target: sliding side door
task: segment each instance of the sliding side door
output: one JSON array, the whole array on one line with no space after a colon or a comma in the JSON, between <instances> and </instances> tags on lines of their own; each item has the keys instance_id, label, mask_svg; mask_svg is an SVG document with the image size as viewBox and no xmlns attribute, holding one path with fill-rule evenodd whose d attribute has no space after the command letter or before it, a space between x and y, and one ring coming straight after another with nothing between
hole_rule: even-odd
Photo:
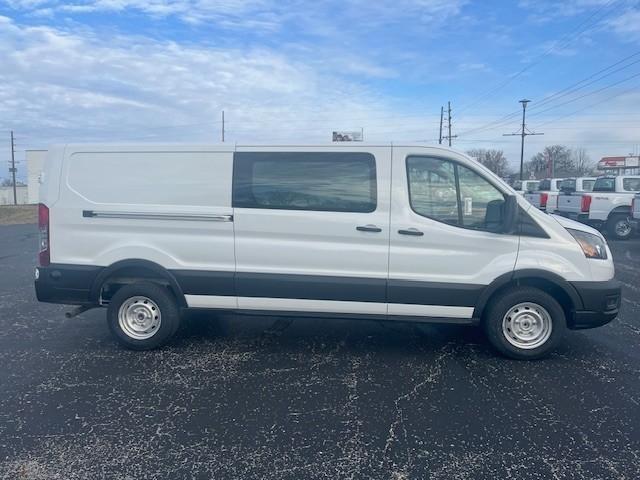
<instances>
[{"instance_id":1,"label":"sliding side door","mask_svg":"<svg viewBox=\"0 0 640 480\"><path fill-rule=\"evenodd\" d=\"M390 147L337 147L272 148L238 147L234 157L233 196L236 263L236 289L239 309L369 314L386 314L386 284L388 269L390 191Z\"/></svg>"}]
</instances>

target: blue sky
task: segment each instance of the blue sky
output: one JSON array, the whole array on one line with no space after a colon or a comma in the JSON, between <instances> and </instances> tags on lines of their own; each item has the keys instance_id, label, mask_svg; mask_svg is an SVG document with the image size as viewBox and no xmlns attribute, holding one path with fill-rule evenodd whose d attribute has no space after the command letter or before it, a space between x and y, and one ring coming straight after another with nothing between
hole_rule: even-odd
<instances>
[{"instance_id":1,"label":"blue sky","mask_svg":"<svg viewBox=\"0 0 640 480\"><path fill-rule=\"evenodd\" d=\"M502 133L519 130L518 99L531 98L529 124L546 135L528 138L527 158L547 144L559 143L586 148L595 160L604 155L624 155L640 149L640 53L640 12L639 2L627 0L503 1L432 0L322 1L226 0L95 0L67 2L52 0L0 0L0 134L5 138L10 128L16 131L20 159L24 149L71 141L216 142L220 135L220 111L226 110L227 141L252 142L328 141L332 129L364 129L366 140L432 142L437 138L440 106L452 101L455 147L465 150L473 147L502 148L514 165L519 157L518 137L502 137ZM561 90L627 57L624 62L566 93ZM0 141L0 156L7 158L6 142Z\"/></svg>"}]
</instances>

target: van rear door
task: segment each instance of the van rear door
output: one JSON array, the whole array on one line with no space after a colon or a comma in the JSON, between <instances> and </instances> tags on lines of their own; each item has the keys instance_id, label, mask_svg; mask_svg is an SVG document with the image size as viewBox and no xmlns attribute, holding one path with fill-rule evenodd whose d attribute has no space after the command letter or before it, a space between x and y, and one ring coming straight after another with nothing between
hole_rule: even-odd
<instances>
[{"instance_id":1,"label":"van rear door","mask_svg":"<svg viewBox=\"0 0 640 480\"><path fill-rule=\"evenodd\" d=\"M393 148L393 175L389 281L388 288L388 311L390 315L416 315L462 319L471 319L476 301L485 287L500 275L513 271L515 265L519 242L518 235L496 233L500 228L496 209L505 198L501 191L493 185L463 157L437 149L423 148Z\"/></svg>"},{"instance_id":2,"label":"van rear door","mask_svg":"<svg viewBox=\"0 0 640 480\"><path fill-rule=\"evenodd\" d=\"M238 147L234 157L233 194L236 259L236 288L239 309L310 311L316 312L386 314L386 282L388 271L391 147L337 147Z\"/></svg>"}]
</instances>

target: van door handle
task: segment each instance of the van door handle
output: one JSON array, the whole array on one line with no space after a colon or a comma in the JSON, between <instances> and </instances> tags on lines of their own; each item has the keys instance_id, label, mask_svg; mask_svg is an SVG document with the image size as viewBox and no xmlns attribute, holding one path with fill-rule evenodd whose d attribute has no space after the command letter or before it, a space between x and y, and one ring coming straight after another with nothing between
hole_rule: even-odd
<instances>
[{"instance_id":1,"label":"van door handle","mask_svg":"<svg viewBox=\"0 0 640 480\"><path fill-rule=\"evenodd\" d=\"M370 225L358 226L357 225L356 230L366 232L374 232L378 233L382 231L382 229L374 225Z\"/></svg>"},{"instance_id":2,"label":"van door handle","mask_svg":"<svg viewBox=\"0 0 640 480\"><path fill-rule=\"evenodd\" d=\"M423 232L413 228L410 229L402 229L398 230L398 233L404 235L419 236L423 236L424 234Z\"/></svg>"}]
</instances>

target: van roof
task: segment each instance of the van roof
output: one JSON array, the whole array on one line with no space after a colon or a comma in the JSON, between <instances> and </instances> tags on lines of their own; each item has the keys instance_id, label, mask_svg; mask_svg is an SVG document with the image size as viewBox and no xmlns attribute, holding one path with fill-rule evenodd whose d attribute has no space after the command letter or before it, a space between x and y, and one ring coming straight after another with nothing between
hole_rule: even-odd
<instances>
[{"instance_id":1,"label":"van roof","mask_svg":"<svg viewBox=\"0 0 640 480\"><path fill-rule=\"evenodd\" d=\"M276 147L291 148L300 147L307 148L311 147L334 148L356 148L379 147L415 147L436 149L461 154L468 156L465 152L449 147L437 144L432 144L420 142L315 142L304 143L302 142L290 143L281 142L271 143L247 142L207 143L148 143L144 142L140 143L126 142L121 143L113 142L107 142L103 143L79 143L53 144L49 148L85 149L92 148L106 150L113 148L121 149L126 148L175 149L179 150L196 149L210 149L214 148L218 151L233 151L239 147L245 148L249 147L253 148L258 147L272 148Z\"/></svg>"}]
</instances>

